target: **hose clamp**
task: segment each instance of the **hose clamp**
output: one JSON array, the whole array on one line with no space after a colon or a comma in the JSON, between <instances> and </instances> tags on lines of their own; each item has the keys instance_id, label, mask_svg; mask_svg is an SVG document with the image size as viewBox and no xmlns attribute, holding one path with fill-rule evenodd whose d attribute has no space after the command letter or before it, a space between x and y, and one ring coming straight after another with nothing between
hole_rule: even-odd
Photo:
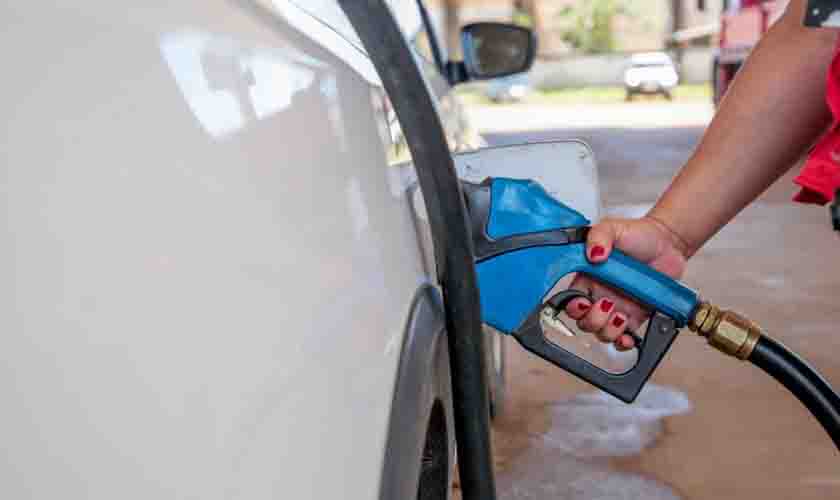
<instances>
[{"instance_id":1,"label":"hose clamp","mask_svg":"<svg viewBox=\"0 0 840 500\"><path fill-rule=\"evenodd\" d=\"M755 346L762 334L760 327L747 318L731 311L722 311L716 306L707 302L702 302L698 307L689 323L689 329L708 339L708 343L718 350L742 360L748 359L752 353Z\"/></svg>"}]
</instances>

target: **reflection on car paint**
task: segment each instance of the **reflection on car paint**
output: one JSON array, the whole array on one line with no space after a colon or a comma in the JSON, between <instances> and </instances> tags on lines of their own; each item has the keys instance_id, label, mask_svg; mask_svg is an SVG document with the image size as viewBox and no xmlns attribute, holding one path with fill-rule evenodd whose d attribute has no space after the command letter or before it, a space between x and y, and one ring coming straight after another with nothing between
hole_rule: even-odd
<instances>
[{"instance_id":1,"label":"reflection on car paint","mask_svg":"<svg viewBox=\"0 0 840 500\"><path fill-rule=\"evenodd\" d=\"M371 88L371 99L378 131L382 142L386 147L386 160L389 166L394 166L410 162L412 158L408 145L393 107L386 93L380 88ZM398 197L404 196L404 192L397 192L392 189L393 194Z\"/></svg>"},{"instance_id":2,"label":"reflection on car paint","mask_svg":"<svg viewBox=\"0 0 840 500\"><path fill-rule=\"evenodd\" d=\"M335 131L343 133L335 77L322 63L291 48L247 46L231 38L193 30L186 30L162 36L160 42L162 55L193 114L207 133L216 138L224 137L246 127L249 122L264 119L289 107L295 95L309 88L318 77L321 91L331 104L329 117Z\"/></svg>"},{"instance_id":3,"label":"reflection on car paint","mask_svg":"<svg viewBox=\"0 0 840 500\"><path fill-rule=\"evenodd\" d=\"M364 233L369 224L369 215L358 178L351 178L348 182L345 190L347 198L347 204L353 230L354 237L357 242L361 242L364 238Z\"/></svg>"}]
</instances>

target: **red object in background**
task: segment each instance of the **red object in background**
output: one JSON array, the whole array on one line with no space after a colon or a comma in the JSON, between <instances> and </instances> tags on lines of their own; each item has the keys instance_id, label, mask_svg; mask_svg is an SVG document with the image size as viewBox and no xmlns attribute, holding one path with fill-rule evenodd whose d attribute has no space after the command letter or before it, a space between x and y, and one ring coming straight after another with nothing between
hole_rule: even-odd
<instances>
[{"instance_id":1,"label":"red object in background","mask_svg":"<svg viewBox=\"0 0 840 500\"><path fill-rule=\"evenodd\" d=\"M721 13L720 28L718 35L718 50L713 62L712 79L714 103L719 104L739 69L761 37L776 20L780 18L787 3L783 0L743 0L739 3L730 3L729 7Z\"/></svg>"},{"instance_id":2,"label":"red object in background","mask_svg":"<svg viewBox=\"0 0 840 500\"><path fill-rule=\"evenodd\" d=\"M712 83L714 87L714 103L718 105L736 74L754 46L776 19L781 17L787 2L780 0L743 0L738 4L734 4L722 13L719 37L719 50L714 62ZM801 172L793 181L803 188L795 195L794 200L803 203L824 204L834 199L835 190L840 186L840 42L837 51L827 76L826 100L834 118L833 124L812 150Z\"/></svg>"},{"instance_id":3,"label":"red object in background","mask_svg":"<svg viewBox=\"0 0 840 500\"><path fill-rule=\"evenodd\" d=\"M801 172L793 181L803 188L794 197L794 201L822 205L834 199L834 194L840 186L840 43L838 43L834 59L828 71L826 90L826 100L834 118L833 124L812 150Z\"/></svg>"}]
</instances>

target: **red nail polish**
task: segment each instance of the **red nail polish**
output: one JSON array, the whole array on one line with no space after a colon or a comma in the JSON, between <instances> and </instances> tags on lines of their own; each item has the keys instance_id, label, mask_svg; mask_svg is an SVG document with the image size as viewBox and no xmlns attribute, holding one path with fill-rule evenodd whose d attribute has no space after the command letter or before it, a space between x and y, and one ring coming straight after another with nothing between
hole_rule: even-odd
<instances>
[{"instance_id":1,"label":"red nail polish","mask_svg":"<svg viewBox=\"0 0 840 500\"><path fill-rule=\"evenodd\" d=\"M600 307L603 312L609 312L613 307L614 303L611 301L607 299L603 299L601 303Z\"/></svg>"},{"instance_id":2,"label":"red nail polish","mask_svg":"<svg viewBox=\"0 0 840 500\"><path fill-rule=\"evenodd\" d=\"M624 319L618 316L615 316L612 322L615 327L620 327L624 325L625 321Z\"/></svg>"},{"instance_id":3,"label":"red nail polish","mask_svg":"<svg viewBox=\"0 0 840 500\"><path fill-rule=\"evenodd\" d=\"M591 251L591 257L594 258L600 257L604 255L605 253L605 248L599 245L598 246L594 246Z\"/></svg>"},{"instance_id":4,"label":"red nail polish","mask_svg":"<svg viewBox=\"0 0 840 500\"><path fill-rule=\"evenodd\" d=\"M585 302L578 302L577 304L577 308L582 311L585 311L590 309L591 305Z\"/></svg>"}]
</instances>

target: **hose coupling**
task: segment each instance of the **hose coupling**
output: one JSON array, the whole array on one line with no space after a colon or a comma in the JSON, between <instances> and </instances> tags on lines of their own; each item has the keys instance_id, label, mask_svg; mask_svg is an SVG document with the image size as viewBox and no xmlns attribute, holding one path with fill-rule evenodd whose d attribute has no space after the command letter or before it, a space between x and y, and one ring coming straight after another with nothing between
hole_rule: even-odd
<instances>
[{"instance_id":1,"label":"hose coupling","mask_svg":"<svg viewBox=\"0 0 840 500\"><path fill-rule=\"evenodd\" d=\"M688 325L689 329L708 339L708 343L719 351L742 360L748 359L759 339L763 334L759 326L751 320L732 311L722 310L713 304L704 301L699 304Z\"/></svg>"}]
</instances>

